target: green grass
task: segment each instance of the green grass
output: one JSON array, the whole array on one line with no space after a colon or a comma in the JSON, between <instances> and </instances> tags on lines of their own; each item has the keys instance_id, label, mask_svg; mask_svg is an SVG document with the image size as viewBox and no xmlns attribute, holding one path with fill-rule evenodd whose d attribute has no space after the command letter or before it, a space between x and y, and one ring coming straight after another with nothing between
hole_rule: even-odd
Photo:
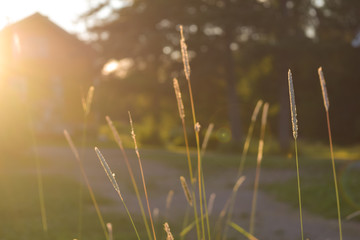
<instances>
[{"instance_id":1,"label":"green grass","mask_svg":"<svg viewBox=\"0 0 360 240\"><path fill-rule=\"evenodd\" d=\"M318 168L312 169L303 169L301 179L302 201L304 209L308 211L322 216L328 218L337 218L336 199L333 184L333 178L329 166L323 167L327 170ZM340 200L342 208L342 218L343 218L359 209L360 195L358 183L360 182L360 169L351 169L346 171L340 180L341 180L340 186L344 186L340 192ZM288 181L284 181L265 185L263 187L266 191L274 195L278 200L286 202L295 208L298 207L298 203L296 185L296 178L294 177Z\"/></svg>"},{"instance_id":2,"label":"green grass","mask_svg":"<svg viewBox=\"0 0 360 240\"><path fill-rule=\"evenodd\" d=\"M55 240L74 239L77 235L78 231L77 227L78 219L78 182L66 176L52 173L48 174L44 171L43 182L44 180L44 194L48 217L48 235L43 235L39 202L37 191L36 173L31 167L31 159L23 158L19 158L6 162L2 162L0 178L0 190L1 194L0 203L0 212L3 220L0 225L1 239L51 239ZM93 240L104 239L104 233L97 219L97 216L89 195L85 186L83 187L84 197L84 207L83 238ZM125 214L112 213L106 212L104 216L106 222L112 222L114 230L114 237L118 239L136 239L135 234L127 229L131 228L129 220ZM117 202L97 195L97 200L100 206L120 208ZM146 238L145 234L142 238Z\"/></svg>"}]
</instances>

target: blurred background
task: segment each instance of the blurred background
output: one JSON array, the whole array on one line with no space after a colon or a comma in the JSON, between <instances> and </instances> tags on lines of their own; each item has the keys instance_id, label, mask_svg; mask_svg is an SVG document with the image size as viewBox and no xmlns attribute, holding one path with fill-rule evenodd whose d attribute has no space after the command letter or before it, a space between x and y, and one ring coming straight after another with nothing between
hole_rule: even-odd
<instances>
[{"instance_id":1,"label":"blurred background","mask_svg":"<svg viewBox=\"0 0 360 240\"><path fill-rule=\"evenodd\" d=\"M300 159L304 197L304 209L311 213L306 216L305 228L310 239L323 239L337 236L336 205L330 166L327 128L322 96L317 70L322 65L326 80L330 103L330 116L338 170L343 218L356 212L358 221L360 206L359 178L360 140L360 1L356 0L67 0L58 1L40 0L0 0L0 178L0 213L2 217L0 239L82 239L103 239L103 234L77 164L63 136L63 129L69 130L84 162L84 166L106 220L115 224L118 239L135 239L121 205L93 151L94 146L101 148L114 171L137 224L141 221L129 178L105 120L106 114L111 117L120 134L132 164L137 163L130 134L128 111L132 112L137 140L140 146L153 209L160 210L157 228L162 233L162 223L169 219L172 230L178 234L186 204L179 182L179 177L187 172L183 132L173 87L173 78L178 78L184 102L187 126L194 164L196 158L194 152L195 143L188 88L184 73L180 45L180 24L183 28L190 59L192 88L197 118L201 126L201 143L211 122L215 126L209 141L204 167L209 192L218 193L215 215L219 213L232 189L239 164L239 157L254 107L259 99L270 103L269 116L265 137L265 150L259 201L259 239L292 239L298 235L297 194L291 127L287 73L292 70L296 99L299 127ZM249 215L259 130L257 123L249 153L249 163L243 172L249 179L242 190L241 202L234 218L246 228ZM360 239L358 222L346 221L347 239ZM176 206L169 215L164 210L166 194L171 190L175 192ZM48 217L49 231L44 228L45 205ZM94 85L93 102L87 100L91 94ZM83 231L79 226L84 218Z\"/></svg>"},{"instance_id":2,"label":"blurred background","mask_svg":"<svg viewBox=\"0 0 360 240\"><path fill-rule=\"evenodd\" d=\"M360 119L358 94L360 46L360 2L355 0L306 0L302 1L280 0L205 0L198 1L178 0L165 1L161 0L146 1L142 0L85 0L53 2L37 0L33 1L3 1L0 6L1 19L0 50L1 108L5 110L1 117L3 132L1 142L9 146L26 140L20 132L27 133L24 118L29 110L36 134L46 138L61 136L62 129L67 128L75 132L81 129L82 118L81 97L85 96L89 86L95 85L94 105L90 118L91 136L105 140L109 137L109 132L101 126L105 124L104 115L111 115L121 129L128 129L127 111L131 109L135 122L139 124L138 139L142 144L162 146L183 144L172 84L172 78L177 76L183 93L189 129L191 131L188 91L183 71L179 41L179 24L183 25L191 62L191 78L198 120L204 129L211 122L215 124L215 133L209 143L209 149L238 149L244 138L256 100L262 99L271 103L268 135L276 151L287 151L289 147L290 131L287 70L291 69L293 74L299 121L299 136L301 140L314 142L328 141L320 86L316 69L322 65L328 87L333 133L336 144L356 144L360 139Z\"/></svg>"}]
</instances>

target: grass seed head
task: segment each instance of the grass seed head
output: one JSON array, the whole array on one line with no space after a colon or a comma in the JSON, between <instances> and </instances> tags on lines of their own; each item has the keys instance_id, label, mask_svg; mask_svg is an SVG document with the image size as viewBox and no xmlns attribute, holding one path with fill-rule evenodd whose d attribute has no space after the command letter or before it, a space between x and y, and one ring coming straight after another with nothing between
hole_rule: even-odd
<instances>
[{"instance_id":1,"label":"grass seed head","mask_svg":"<svg viewBox=\"0 0 360 240\"><path fill-rule=\"evenodd\" d=\"M120 137L118 132L115 127L112 121L109 116L107 116L105 117L108 124L116 142L120 148L121 149L123 149L123 145Z\"/></svg>"},{"instance_id":2,"label":"grass seed head","mask_svg":"<svg viewBox=\"0 0 360 240\"><path fill-rule=\"evenodd\" d=\"M209 198L208 205L208 214L210 215L212 213L214 205L215 197L216 199L216 194L214 193L212 193Z\"/></svg>"},{"instance_id":3,"label":"grass seed head","mask_svg":"<svg viewBox=\"0 0 360 240\"><path fill-rule=\"evenodd\" d=\"M246 178L245 176L241 176L237 181L234 186L233 188L233 192L237 192L239 188L245 180Z\"/></svg>"},{"instance_id":4,"label":"grass seed head","mask_svg":"<svg viewBox=\"0 0 360 240\"><path fill-rule=\"evenodd\" d=\"M173 189L172 191L171 189L168 193L166 200L166 209L169 209L171 205L174 193Z\"/></svg>"},{"instance_id":5,"label":"grass seed head","mask_svg":"<svg viewBox=\"0 0 360 240\"><path fill-rule=\"evenodd\" d=\"M175 78L174 77L173 82L174 88L176 96L178 106L179 114L180 118L183 119L185 118L185 114L184 107L181 94L180 88L178 82L179 81Z\"/></svg>"},{"instance_id":6,"label":"grass seed head","mask_svg":"<svg viewBox=\"0 0 360 240\"><path fill-rule=\"evenodd\" d=\"M164 224L164 229L167 235L166 240L174 240L174 238L170 230L169 224L166 222Z\"/></svg>"},{"instance_id":7,"label":"grass seed head","mask_svg":"<svg viewBox=\"0 0 360 240\"><path fill-rule=\"evenodd\" d=\"M292 125L293 135L294 139L296 139L298 135L298 128L297 117L295 100L295 96L294 92L293 81L291 71L289 68L288 75L289 94L290 102L291 115Z\"/></svg>"},{"instance_id":8,"label":"grass seed head","mask_svg":"<svg viewBox=\"0 0 360 240\"><path fill-rule=\"evenodd\" d=\"M192 206L192 198L190 192L190 191L186 182L185 178L182 176L181 175L180 179L183 190L186 198L190 206Z\"/></svg>"},{"instance_id":9,"label":"grass seed head","mask_svg":"<svg viewBox=\"0 0 360 240\"><path fill-rule=\"evenodd\" d=\"M324 104L324 108L325 106L326 111L329 111L329 104L330 106L328 96L326 85L326 84L324 76L322 69L322 67L319 67L318 69L318 73L320 81L320 83L322 91L323 98Z\"/></svg>"},{"instance_id":10,"label":"grass seed head","mask_svg":"<svg viewBox=\"0 0 360 240\"><path fill-rule=\"evenodd\" d=\"M183 27L181 24L180 28L180 32L181 36L180 42L182 57L183 62L184 66L184 72L187 80L189 81L190 79L190 70L189 59L188 54L187 47L183 33Z\"/></svg>"},{"instance_id":11,"label":"grass seed head","mask_svg":"<svg viewBox=\"0 0 360 240\"><path fill-rule=\"evenodd\" d=\"M252 115L251 120L253 122L255 122L257 118L258 114L263 103L263 102L262 100L258 100Z\"/></svg>"},{"instance_id":12,"label":"grass seed head","mask_svg":"<svg viewBox=\"0 0 360 240\"><path fill-rule=\"evenodd\" d=\"M95 151L108 177L114 188L119 194L122 200L122 196L121 196L119 187L117 182L115 178L115 174L113 174L110 168L105 159L98 148L96 147L95 146Z\"/></svg>"}]
</instances>

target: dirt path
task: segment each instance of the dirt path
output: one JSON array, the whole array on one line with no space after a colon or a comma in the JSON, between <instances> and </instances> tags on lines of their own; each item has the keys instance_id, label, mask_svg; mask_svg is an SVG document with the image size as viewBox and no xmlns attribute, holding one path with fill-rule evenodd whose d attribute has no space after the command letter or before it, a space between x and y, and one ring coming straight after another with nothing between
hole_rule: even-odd
<instances>
[{"instance_id":1,"label":"dirt path","mask_svg":"<svg viewBox=\"0 0 360 240\"><path fill-rule=\"evenodd\" d=\"M165 215L165 203L167 193L171 190L175 191L171 209L166 215L170 216L167 221L176 223L182 217L187 206L186 201L179 182L179 177L188 173L150 159L142 159L145 176L147 180L151 208L159 208L161 215ZM275 200L272 196L260 191L258 197L257 214L255 234L259 239L272 240L296 240L300 238L298 210ZM82 182L81 177L78 173L78 167L68 147L41 147L39 155L45 159L44 174L59 174L75 178ZM133 193L126 168L118 149L104 149L102 151L109 164L115 173L122 193L131 212L138 212L137 201ZM88 176L95 191L110 199L118 200L114 190L100 164L93 149L85 149L84 154L84 163ZM231 170L219 170L219 174L205 175L207 193L216 193L216 197L213 215L217 216L226 202L231 190L236 172ZM305 212L303 213L305 236L311 240L339 240L337 220L330 220ZM251 206L252 193L251 188L253 184L254 170L250 170L244 173L247 179L239 191L233 220L247 230ZM276 171L263 169L261 173L261 182L284 181L294 176L294 172L283 170ZM343 221L343 240L360 240L360 223ZM121 204L102 207L102 211L124 211ZM134 155L130 155L130 161L139 180L138 163ZM240 235L231 231L232 239L241 239Z\"/></svg>"}]
</instances>

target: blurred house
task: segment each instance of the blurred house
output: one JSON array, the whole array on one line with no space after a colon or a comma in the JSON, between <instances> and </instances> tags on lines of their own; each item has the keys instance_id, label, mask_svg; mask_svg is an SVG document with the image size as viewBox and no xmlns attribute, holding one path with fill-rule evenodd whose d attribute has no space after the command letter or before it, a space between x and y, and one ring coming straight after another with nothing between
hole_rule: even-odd
<instances>
[{"instance_id":1,"label":"blurred house","mask_svg":"<svg viewBox=\"0 0 360 240\"><path fill-rule=\"evenodd\" d=\"M37 133L46 133L62 132L63 128L76 128L83 119L83 113L81 103L82 94L86 95L88 87L93 84L96 77L95 61L96 57L95 51L89 46L64 30L39 13L36 13L24 19L9 25L0 31L0 93L5 90L7 94L11 92L13 96L19 99L31 110ZM16 112L22 109L12 109ZM9 97L8 101L13 101Z\"/></svg>"}]
</instances>

